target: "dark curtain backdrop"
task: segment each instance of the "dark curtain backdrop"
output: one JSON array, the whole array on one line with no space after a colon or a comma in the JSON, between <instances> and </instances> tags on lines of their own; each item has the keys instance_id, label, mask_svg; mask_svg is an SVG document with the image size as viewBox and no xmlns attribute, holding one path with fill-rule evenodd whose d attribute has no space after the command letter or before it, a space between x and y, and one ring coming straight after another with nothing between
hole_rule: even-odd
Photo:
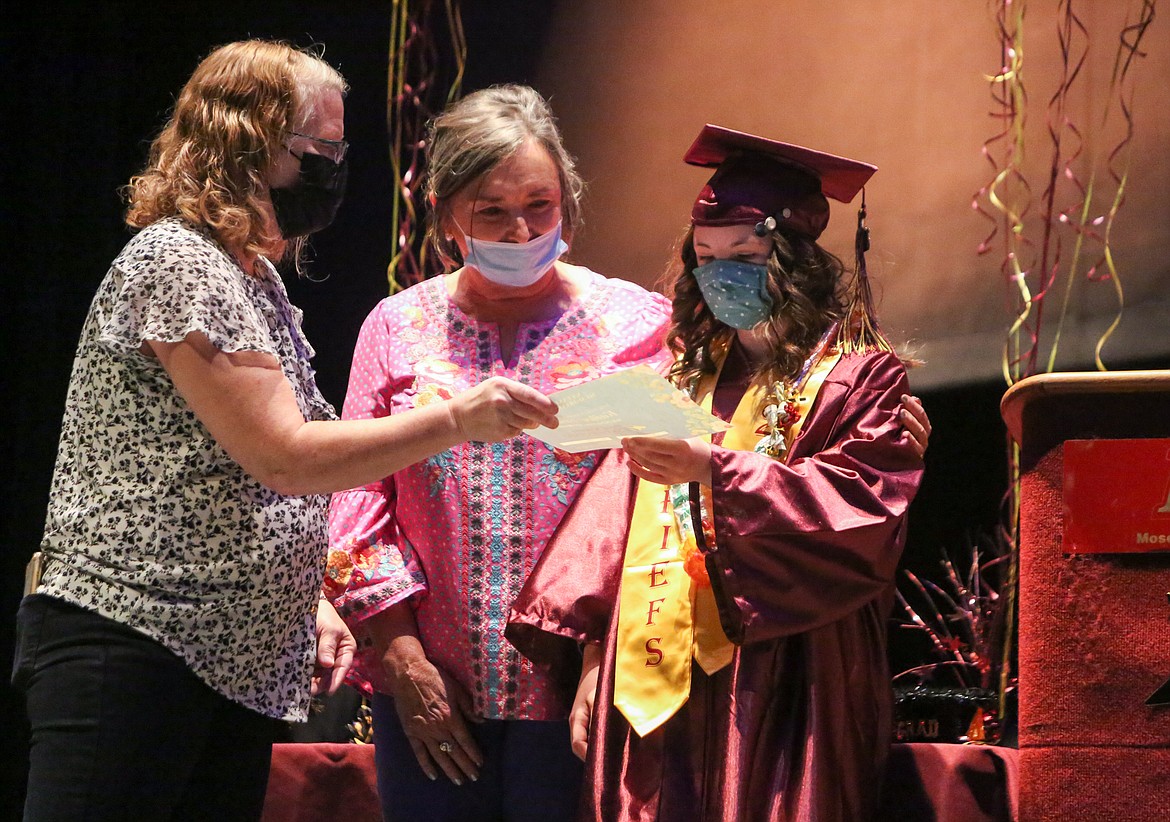
<instances>
[{"instance_id":1,"label":"dark curtain backdrop","mask_svg":"<svg viewBox=\"0 0 1170 822\"><path fill-rule=\"evenodd\" d=\"M117 189L144 163L149 140L159 128L178 89L202 56L217 44L251 36L283 38L301 45L320 42L353 86L347 101L347 138L352 142L350 192L336 225L315 240L314 282L288 282L294 302L304 309L306 331L318 351L317 374L325 396L341 407L353 344L364 316L387 291L385 269L391 250L390 212L391 190L385 120L385 94L391 2L305 2L101 3L31 3L4 17L0 57L4 70L0 218L2 237L0 320L5 365L0 374L7 424L3 426L3 567L0 573L0 656L7 670L24 564L39 542L66 387L79 330L94 291L110 261L128 237ZM932 570L940 546L954 546L992 527L1004 485L1002 430L997 411L999 384L967 386L925 396L935 424L926 482L913 518L910 562ZM507 81L534 82L543 33L556 4L546 0L463 3L469 51L465 89ZM17 817L23 788L26 739L22 703L4 679L1 707L0 812ZM911 642L901 654L912 661L917 652ZM605 127L598 123L597 139L605 140Z\"/></svg>"}]
</instances>

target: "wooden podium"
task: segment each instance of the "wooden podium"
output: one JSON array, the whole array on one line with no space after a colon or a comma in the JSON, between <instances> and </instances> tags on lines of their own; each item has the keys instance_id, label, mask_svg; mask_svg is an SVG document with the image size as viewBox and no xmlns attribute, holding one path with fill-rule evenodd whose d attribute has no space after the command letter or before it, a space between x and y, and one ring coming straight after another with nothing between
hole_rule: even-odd
<instances>
[{"instance_id":1,"label":"wooden podium","mask_svg":"<svg viewBox=\"0 0 1170 822\"><path fill-rule=\"evenodd\" d=\"M1170 545L1157 552L1066 553L1062 541L1066 519L1083 518L1078 509L1065 509L1065 458L1094 446L1144 448L1142 443L1075 443L1071 440L1156 440L1170 438L1170 372L1134 371L1047 374L1024 379L1004 395L1000 410L1011 434L1021 449L1019 616L1019 807L1021 820L1170 820L1170 707L1147 706L1146 700L1170 675ZM1170 488L1170 463L1162 475L1132 479Z\"/></svg>"}]
</instances>

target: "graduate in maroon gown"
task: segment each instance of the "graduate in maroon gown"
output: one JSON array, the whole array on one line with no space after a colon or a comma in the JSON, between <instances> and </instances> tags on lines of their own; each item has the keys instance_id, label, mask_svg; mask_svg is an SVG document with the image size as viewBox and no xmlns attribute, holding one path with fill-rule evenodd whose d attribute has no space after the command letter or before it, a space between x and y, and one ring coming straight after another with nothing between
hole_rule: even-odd
<instances>
[{"instance_id":1,"label":"graduate in maroon gown","mask_svg":"<svg viewBox=\"0 0 1170 822\"><path fill-rule=\"evenodd\" d=\"M858 222L857 270L853 275L816 241L829 219L827 196L850 203L876 169L869 165L709 125L686 154L686 162L717 169L698 196L672 284L673 314L668 343L677 357L670 378L732 427L707 439L632 438L609 454L577 501L570 522L547 548L513 609L508 637L534 660L573 670L570 650L584 647L578 693L571 720L575 748L588 764L580 817L592 820L738 820L865 820L875 813L890 738L892 699L886 656L886 626L910 503L921 480L922 462L898 410L908 387L904 369L878 328L864 268L864 204Z\"/></svg>"}]
</instances>

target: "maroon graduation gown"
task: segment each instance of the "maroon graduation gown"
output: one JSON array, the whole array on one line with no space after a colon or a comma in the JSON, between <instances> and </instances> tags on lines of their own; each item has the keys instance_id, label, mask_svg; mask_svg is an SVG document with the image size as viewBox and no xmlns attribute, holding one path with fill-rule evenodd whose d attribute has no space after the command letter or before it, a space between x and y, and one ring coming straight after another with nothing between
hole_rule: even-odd
<instances>
[{"instance_id":1,"label":"maroon graduation gown","mask_svg":"<svg viewBox=\"0 0 1170 822\"><path fill-rule=\"evenodd\" d=\"M731 664L709 677L695 664L690 698L678 713L644 738L638 736L612 704L618 581L628 513L632 505L630 476L618 451L610 453L576 501L575 510L546 549L512 611L508 637L532 659L568 672L580 667L575 642L604 640L605 648L593 718L580 819L610 822L634 820L747 822L751 820L864 821L876 808L891 730L892 699L886 655L886 621L892 604L894 576L904 540L906 512L921 479L922 463L906 440L896 412L908 387L903 367L893 354L845 355L824 383L785 464L756 453L713 447L713 503L717 548L706 557L724 631L737 647ZM734 346L712 400L715 414L728 420L748 384L747 364Z\"/></svg>"}]
</instances>

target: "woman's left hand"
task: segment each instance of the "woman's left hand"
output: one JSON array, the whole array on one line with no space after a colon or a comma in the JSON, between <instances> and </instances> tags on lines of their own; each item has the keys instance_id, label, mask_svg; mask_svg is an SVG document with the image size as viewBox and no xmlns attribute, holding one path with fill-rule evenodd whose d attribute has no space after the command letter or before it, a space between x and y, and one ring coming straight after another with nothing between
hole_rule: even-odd
<instances>
[{"instance_id":1,"label":"woman's left hand","mask_svg":"<svg viewBox=\"0 0 1170 822\"><path fill-rule=\"evenodd\" d=\"M574 754L583 761L587 758L589 743L589 733L595 701L599 671L602 654L599 644L587 643L583 650L582 670L578 685L578 689L571 709L569 718L571 747Z\"/></svg>"},{"instance_id":2,"label":"woman's left hand","mask_svg":"<svg viewBox=\"0 0 1170 822\"><path fill-rule=\"evenodd\" d=\"M323 693L333 694L343 682L352 664L357 644L350 630L327 599L322 598L318 604L316 623L317 652L315 668L311 681L311 693L315 696Z\"/></svg>"},{"instance_id":3,"label":"woman's left hand","mask_svg":"<svg viewBox=\"0 0 1170 822\"><path fill-rule=\"evenodd\" d=\"M684 439L657 437L630 437L622 439L622 446L629 458L628 468L637 477L663 485L696 482L711 485L711 453L710 444L701 438Z\"/></svg>"}]
</instances>

